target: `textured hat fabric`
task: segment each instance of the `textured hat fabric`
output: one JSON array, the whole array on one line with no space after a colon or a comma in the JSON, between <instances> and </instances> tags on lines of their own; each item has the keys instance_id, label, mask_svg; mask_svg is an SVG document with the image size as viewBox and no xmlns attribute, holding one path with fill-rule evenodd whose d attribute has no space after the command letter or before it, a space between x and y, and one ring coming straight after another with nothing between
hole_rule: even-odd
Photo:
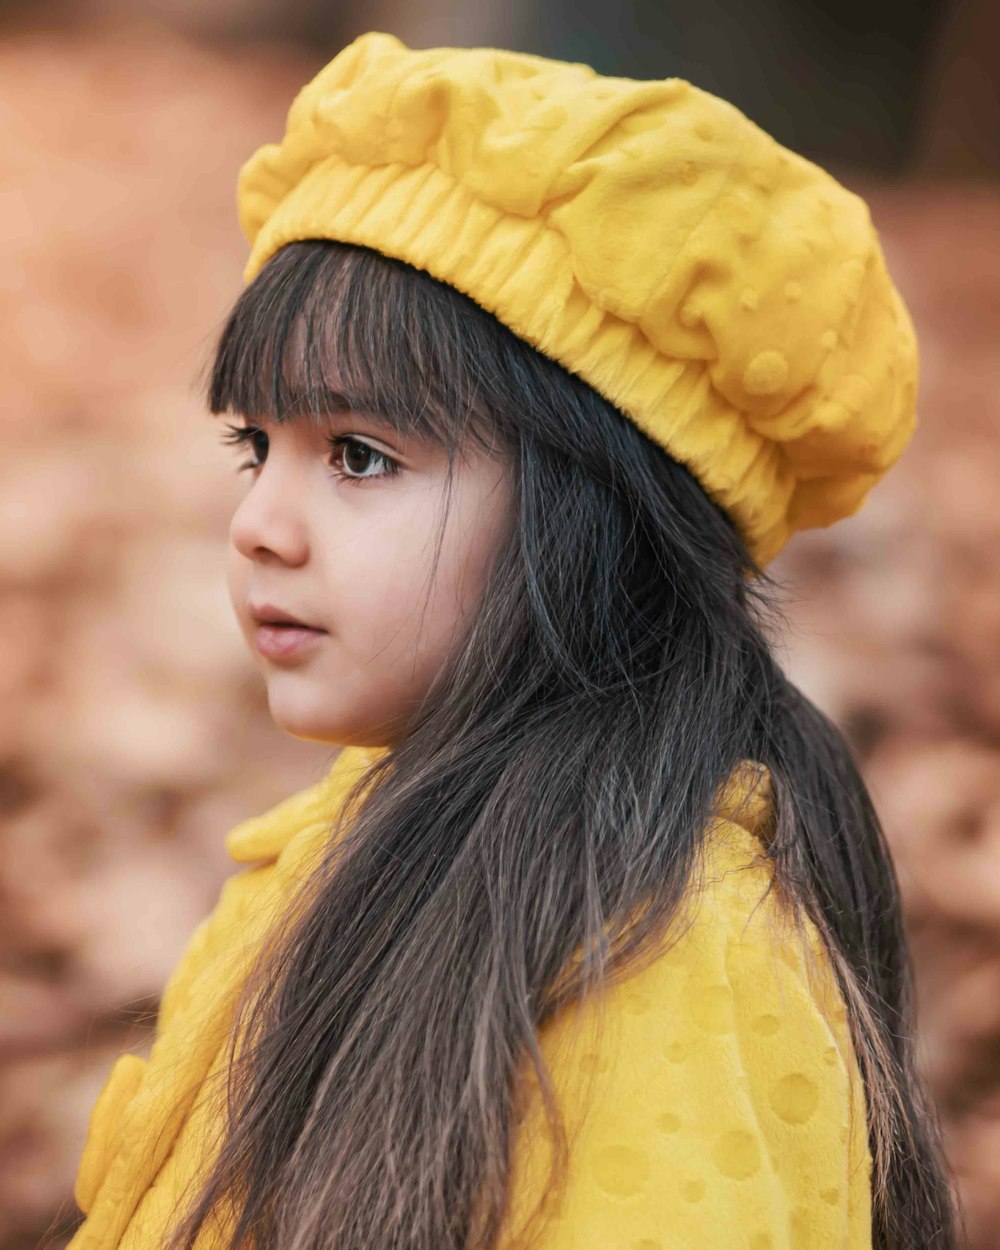
<instances>
[{"instance_id":1,"label":"textured hat fabric","mask_svg":"<svg viewBox=\"0 0 1000 1250\"><path fill-rule=\"evenodd\" d=\"M915 427L918 362L914 327L888 272L866 202L816 165L782 146L731 104L679 78L644 80L604 76L585 65L492 48L410 49L391 33L369 32L345 47L295 96L280 143L265 143L241 166L237 213L252 250L243 275L249 283L281 245L319 237L365 245L416 266L470 296L531 345L583 378L692 473L738 527L759 564L769 563L796 530L828 525L858 510L873 486L900 456Z\"/></svg>"}]
</instances>

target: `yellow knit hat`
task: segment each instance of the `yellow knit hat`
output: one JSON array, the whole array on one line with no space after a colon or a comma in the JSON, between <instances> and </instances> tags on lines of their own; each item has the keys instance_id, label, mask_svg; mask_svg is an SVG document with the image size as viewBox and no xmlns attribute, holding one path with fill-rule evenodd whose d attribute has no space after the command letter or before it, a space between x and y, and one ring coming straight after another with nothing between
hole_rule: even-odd
<instances>
[{"instance_id":1,"label":"yellow knit hat","mask_svg":"<svg viewBox=\"0 0 1000 1250\"><path fill-rule=\"evenodd\" d=\"M761 566L771 560L795 530L829 524L858 510L872 486L899 457L915 426L917 349L911 320L889 276L866 203L819 167L782 146L730 104L678 78L649 81L600 76L590 66L493 48L410 49L391 33L369 32L345 47L295 96L281 142L261 145L239 170L237 212L252 251L243 275L248 283L285 242L319 237L361 244L412 264L470 296L531 345L583 378L692 473L735 522Z\"/></svg>"}]
</instances>

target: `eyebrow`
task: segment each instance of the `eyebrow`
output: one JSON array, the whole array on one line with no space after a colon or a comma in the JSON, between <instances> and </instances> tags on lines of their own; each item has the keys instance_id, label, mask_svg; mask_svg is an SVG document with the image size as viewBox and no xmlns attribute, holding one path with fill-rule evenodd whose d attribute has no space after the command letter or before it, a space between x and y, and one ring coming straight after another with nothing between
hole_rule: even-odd
<instances>
[{"instance_id":1,"label":"eyebrow","mask_svg":"<svg viewBox=\"0 0 1000 1250\"><path fill-rule=\"evenodd\" d=\"M388 427L395 429L395 425L390 419L379 412L375 396L358 391L348 392L334 388L324 387L319 397L322 401L318 412L313 405L308 405L308 411L303 414L320 420L323 414L342 415L354 413L367 416ZM253 420L276 421L274 415L269 413L264 416L253 415ZM228 409L210 414L214 416L224 416Z\"/></svg>"},{"instance_id":2,"label":"eyebrow","mask_svg":"<svg viewBox=\"0 0 1000 1250\"><path fill-rule=\"evenodd\" d=\"M339 415L354 413L363 414L389 424L388 419L379 414L377 401L374 395L358 390L346 391L324 385L315 397L315 403L310 402L306 405L311 415L317 416L322 414ZM298 403L303 404L301 398Z\"/></svg>"},{"instance_id":3,"label":"eyebrow","mask_svg":"<svg viewBox=\"0 0 1000 1250\"><path fill-rule=\"evenodd\" d=\"M309 412L314 424L322 426L324 417L334 417L355 414L366 419L397 439L401 438L419 436L416 430L404 430L399 423L380 411L375 397L360 391L345 392L337 389L324 387L321 396L320 413Z\"/></svg>"},{"instance_id":4,"label":"eyebrow","mask_svg":"<svg viewBox=\"0 0 1000 1250\"><path fill-rule=\"evenodd\" d=\"M324 387L322 394L322 409L338 414L354 412L366 414L381 420L377 409L377 404L374 396L358 391L350 393L335 389Z\"/></svg>"}]
</instances>

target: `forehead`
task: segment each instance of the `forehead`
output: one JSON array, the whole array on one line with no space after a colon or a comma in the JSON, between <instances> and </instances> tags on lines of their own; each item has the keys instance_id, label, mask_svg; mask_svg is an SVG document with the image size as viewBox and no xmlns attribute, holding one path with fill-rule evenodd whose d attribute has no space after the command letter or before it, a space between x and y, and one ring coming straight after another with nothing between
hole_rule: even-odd
<instances>
[{"instance_id":1,"label":"forehead","mask_svg":"<svg viewBox=\"0 0 1000 1250\"><path fill-rule=\"evenodd\" d=\"M322 427L344 429L345 418L362 417L394 432L397 440L428 442L455 454L471 440L494 452L498 434L493 413L484 411L480 376L469 353L458 352L450 324L422 286L351 253L352 260L328 271L284 267L266 268L232 316L214 366L210 394L211 412L238 412L249 422L283 424L305 420Z\"/></svg>"},{"instance_id":2,"label":"forehead","mask_svg":"<svg viewBox=\"0 0 1000 1250\"><path fill-rule=\"evenodd\" d=\"M244 407L237 406L247 423L267 428L290 427L304 432L346 429L354 418L361 419L365 428L386 435L402 435L399 419L380 409L375 387L364 378L351 377L331 365L331 354L316 341L298 318L283 337L278 338L258 357L257 384L252 394L240 397L250 402ZM272 360L280 354L281 374L275 377ZM406 434L419 438L421 431L411 425Z\"/></svg>"},{"instance_id":3,"label":"forehead","mask_svg":"<svg viewBox=\"0 0 1000 1250\"><path fill-rule=\"evenodd\" d=\"M316 317L307 306L296 316L275 349L280 355L280 388L285 403L274 411L280 421L285 418L284 408L290 420L309 416L321 424L330 418L348 414L378 415L378 396L370 378L359 378L356 371L344 367L342 357L327 330L328 320ZM273 391L275 381L272 376L271 385Z\"/></svg>"}]
</instances>

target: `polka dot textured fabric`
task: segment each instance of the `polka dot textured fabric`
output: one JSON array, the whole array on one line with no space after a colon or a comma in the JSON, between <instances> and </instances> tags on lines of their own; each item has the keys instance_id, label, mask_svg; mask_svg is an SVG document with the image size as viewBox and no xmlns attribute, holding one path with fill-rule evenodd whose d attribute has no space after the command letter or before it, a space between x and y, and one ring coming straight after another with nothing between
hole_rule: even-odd
<instances>
[{"instance_id":1,"label":"polka dot textured fabric","mask_svg":"<svg viewBox=\"0 0 1000 1250\"><path fill-rule=\"evenodd\" d=\"M696 1250L871 1250L871 1170L864 1088L851 1042L843 1000L815 928L808 924L808 946L792 936L767 889L770 873L758 828L721 819L706 847L703 885L692 893L695 920L677 943L648 967L606 991L603 1030L591 1005L561 1013L542 1031L541 1040L570 1136L571 1162L561 1206L550 1196L543 1250ZM515 1215L508 1247L542 1193L553 1146L534 1081L515 1153Z\"/></svg>"},{"instance_id":2,"label":"polka dot textured fabric","mask_svg":"<svg viewBox=\"0 0 1000 1250\"><path fill-rule=\"evenodd\" d=\"M653 964L605 993L605 1030L598 1030L592 1006L557 1016L540 1036L570 1136L570 1167L564 1194L548 1198L543 1250L717 1250L871 1250L871 1169L864 1087L851 1043L844 1002L814 926L808 925L809 945L797 940L766 891L771 875L758 832L722 818L706 848L704 880L690 929ZM530 1095L515 1154L515 1231L522 1230L527 1211L541 1196L552 1144L534 1083Z\"/></svg>"},{"instance_id":3,"label":"polka dot textured fabric","mask_svg":"<svg viewBox=\"0 0 1000 1250\"><path fill-rule=\"evenodd\" d=\"M239 222L252 249L243 276L250 282L279 247L296 239L325 238L365 245L419 267L471 297L532 345L583 378L693 473L741 531L759 563L767 564L796 530L827 525L858 510L873 486L900 456L915 427L918 362L914 326L891 278L866 203L816 165L779 144L734 106L682 79L640 80L598 75L590 66L491 48L409 49L394 35L369 31L344 48L294 97L281 141L261 145L240 168L237 193Z\"/></svg>"},{"instance_id":4,"label":"polka dot textured fabric","mask_svg":"<svg viewBox=\"0 0 1000 1250\"><path fill-rule=\"evenodd\" d=\"M538 1034L571 1139L568 1181L560 1205L544 1210L538 1250L870 1250L871 1200L865 1094L852 1050L844 1005L814 929L806 947L784 930L773 896L764 897L770 877L764 846L769 811L768 774L748 760L724 789L689 898L691 923L676 944L604 993L603 1028L593 1003L563 1009ZM221 1112L212 1092L223 1088L227 1034L237 993L256 951L328 832L334 805L372 753L351 747L341 753L326 779L229 831L225 846L242 869L227 880L213 912L197 927L163 994L151 1056L119 1055L94 1107L76 1182L77 1203L86 1216L70 1243L70 1250L158 1250L185 1191L202 1167ZM500 1250L515 1250L524 1221L545 1189L551 1139L529 1068L520 1089L510 1214ZM198 1242L198 1250L216 1247L210 1229Z\"/></svg>"}]
</instances>

